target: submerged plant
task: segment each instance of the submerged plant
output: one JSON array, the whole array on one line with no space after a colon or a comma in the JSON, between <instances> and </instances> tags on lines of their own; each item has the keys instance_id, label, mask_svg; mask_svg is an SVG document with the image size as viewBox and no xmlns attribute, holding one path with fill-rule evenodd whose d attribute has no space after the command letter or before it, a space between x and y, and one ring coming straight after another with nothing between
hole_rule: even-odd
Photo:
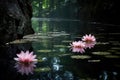
<instances>
[{"instance_id":1,"label":"submerged plant","mask_svg":"<svg viewBox=\"0 0 120 80\"><path fill-rule=\"evenodd\" d=\"M82 37L82 41L86 42L85 43L86 48L89 48L90 49L94 47L96 43L96 39L93 35L89 34L88 36L86 33L86 35Z\"/></svg>"},{"instance_id":2,"label":"submerged plant","mask_svg":"<svg viewBox=\"0 0 120 80\"><path fill-rule=\"evenodd\" d=\"M71 45L70 43L72 50L72 52L77 52L84 53L85 52L84 47L85 49L85 43L81 41L74 41L74 43L73 41Z\"/></svg>"},{"instance_id":3,"label":"submerged plant","mask_svg":"<svg viewBox=\"0 0 120 80\"><path fill-rule=\"evenodd\" d=\"M32 74L33 74L34 67L36 67L36 65L35 65L37 62L36 55L33 55L33 52L26 51L26 52L21 51L18 55L17 53L17 58L14 58L14 60L18 62L16 63L15 67L18 71L19 72L23 75L24 74L28 75L29 73Z\"/></svg>"}]
</instances>

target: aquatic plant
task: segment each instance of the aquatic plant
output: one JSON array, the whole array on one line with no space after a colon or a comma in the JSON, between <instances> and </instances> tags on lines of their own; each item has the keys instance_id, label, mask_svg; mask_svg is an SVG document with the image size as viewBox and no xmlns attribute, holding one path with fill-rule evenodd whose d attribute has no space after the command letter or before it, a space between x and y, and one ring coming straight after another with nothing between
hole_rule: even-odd
<instances>
[{"instance_id":1,"label":"aquatic plant","mask_svg":"<svg viewBox=\"0 0 120 80\"><path fill-rule=\"evenodd\" d=\"M90 49L95 46L96 42L96 38L92 35L91 34L87 35L86 33L86 35L82 37L82 41L86 43L85 44L86 48L89 48Z\"/></svg>"},{"instance_id":2,"label":"aquatic plant","mask_svg":"<svg viewBox=\"0 0 120 80\"><path fill-rule=\"evenodd\" d=\"M89 48L90 49L94 47L96 43L96 39L93 35L89 34L88 36L86 33L86 35L82 37L82 41L78 40L80 41L73 41L71 45L70 43L71 49L72 47L72 52L77 52L84 53L86 48Z\"/></svg>"},{"instance_id":3,"label":"aquatic plant","mask_svg":"<svg viewBox=\"0 0 120 80\"><path fill-rule=\"evenodd\" d=\"M72 52L77 52L84 53L85 52L84 47L85 49L85 43L81 41L74 41L74 43L73 41L71 45L70 43L72 50Z\"/></svg>"},{"instance_id":4,"label":"aquatic plant","mask_svg":"<svg viewBox=\"0 0 120 80\"><path fill-rule=\"evenodd\" d=\"M37 66L35 65L37 62L36 55L33 55L33 52L26 51L26 52L21 51L18 55L17 53L17 58L14 58L14 60L18 62L16 63L15 67L18 71L20 73L23 75L24 74L28 75L29 73L32 74L33 74L34 68L35 67Z\"/></svg>"}]
</instances>

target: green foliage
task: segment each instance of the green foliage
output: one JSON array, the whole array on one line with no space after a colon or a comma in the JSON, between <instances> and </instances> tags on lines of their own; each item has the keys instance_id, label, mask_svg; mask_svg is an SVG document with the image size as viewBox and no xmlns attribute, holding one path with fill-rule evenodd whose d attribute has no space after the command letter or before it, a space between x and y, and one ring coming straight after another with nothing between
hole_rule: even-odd
<instances>
[{"instance_id":1,"label":"green foliage","mask_svg":"<svg viewBox=\"0 0 120 80\"><path fill-rule=\"evenodd\" d=\"M35 0L33 1L32 2L33 14L34 17L38 17L39 11L39 0Z\"/></svg>"},{"instance_id":2,"label":"green foliage","mask_svg":"<svg viewBox=\"0 0 120 80\"><path fill-rule=\"evenodd\" d=\"M47 32L48 31L48 27L47 22L42 22L42 30L43 32Z\"/></svg>"},{"instance_id":3,"label":"green foliage","mask_svg":"<svg viewBox=\"0 0 120 80\"><path fill-rule=\"evenodd\" d=\"M64 9L64 5L62 5L66 3L65 0L32 0L33 14L34 17L45 17L50 16L50 13L54 13L53 12L58 10L56 9L60 9L58 8L63 7Z\"/></svg>"},{"instance_id":4,"label":"green foliage","mask_svg":"<svg viewBox=\"0 0 120 80\"><path fill-rule=\"evenodd\" d=\"M38 33L40 29L39 30L40 26L39 28L39 22L35 20L35 22L33 19L32 23L32 27L36 33Z\"/></svg>"},{"instance_id":5,"label":"green foliage","mask_svg":"<svg viewBox=\"0 0 120 80\"><path fill-rule=\"evenodd\" d=\"M33 17L40 18L69 18L67 19L72 18L74 18L76 16L75 14L76 8L75 10L76 6L77 5L74 5L76 0L75 1L69 0L32 0L33 13ZM33 21L32 23L34 31L37 32L41 32L39 31L46 32L48 31L51 30L50 25L49 27L50 23L48 22L40 21L36 22L38 21ZM59 25L57 24L54 24L54 27L58 27L53 29L57 30Z\"/></svg>"},{"instance_id":6,"label":"green foliage","mask_svg":"<svg viewBox=\"0 0 120 80\"><path fill-rule=\"evenodd\" d=\"M46 9L49 8L49 4L50 6L49 1L50 0L43 0L42 9Z\"/></svg>"}]
</instances>

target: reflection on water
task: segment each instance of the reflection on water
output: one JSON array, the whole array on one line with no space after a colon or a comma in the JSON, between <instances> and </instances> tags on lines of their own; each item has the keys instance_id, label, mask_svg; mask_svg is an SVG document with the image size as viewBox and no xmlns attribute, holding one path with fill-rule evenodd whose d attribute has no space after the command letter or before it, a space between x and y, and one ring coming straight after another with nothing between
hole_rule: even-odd
<instances>
[{"instance_id":1,"label":"reflection on water","mask_svg":"<svg viewBox=\"0 0 120 80\"><path fill-rule=\"evenodd\" d=\"M49 21L43 24L48 27L41 28L39 32L34 34L24 36L24 39L18 40L13 41L2 46L0 46L0 73L0 80L10 80L8 79L15 80L119 80L120 73L119 68L120 68L120 64L119 59L120 59L119 54L120 50L119 45L119 41L115 41L117 40L114 38L108 40L109 35L105 33L98 33L100 34L94 33L95 37L96 35L97 41L98 41L94 47L95 48L88 49L88 48L84 50L87 50L83 54L71 52L70 45L71 41L77 41L82 38L83 32L81 35L81 29L78 27L76 28L72 26L81 26L77 23L78 21L74 23L61 21L55 22L55 24L50 24L54 22ZM34 70L34 74L26 75L21 75L13 66L17 63L14 59L15 56L16 58L16 54L21 52L22 51L28 51L26 50L33 51L36 56L37 54L38 64L37 62L36 67ZM43 33L41 29L45 30L44 31ZM17 64L18 67L21 64ZM86 31L88 34L89 32ZM63 22L63 24L60 23ZM117 35L119 34L114 34Z\"/></svg>"},{"instance_id":2,"label":"reflection on water","mask_svg":"<svg viewBox=\"0 0 120 80\"><path fill-rule=\"evenodd\" d=\"M108 79L108 75L106 71L103 71L102 75L99 76L99 78L103 80L107 80Z\"/></svg>"},{"instance_id":3,"label":"reflection on water","mask_svg":"<svg viewBox=\"0 0 120 80\"><path fill-rule=\"evenodd\" d=\"M23 75L24 74L28 75L30 74L28 73L33 74L34 69L36 66L37 61L36 57L37 56L33 54L33 52L26 51L26 52L21 51L19 54L16 55L18 56L13 59L16 61L15 68L17 68L18 72L19 72Z\"/></svg>"},{"instance_id":4,"label":"reflection on water","mask_svg":"<svg viewBox=\"0 0 120 80\"><path fill-rule=\"evenodd\" d=\"M80 20L68 19L64 19L60 18L62 19L58 18L32 18L32 20L41 21L80 21Z\"/></svg>"},{"instance_id":5,"label":"reflection on water","mask_svg":"<svg viewBox=\"0 0 120 80\"><path fill-rule=\"evenodd\" d=\"M61 69L62 65L58 64L60 63L60 59L57 57L53 57L52 61L51 62L53 71L59 71Z\"/></svg>"},{"instance_id":6,"label":"reflection on water","mask_svg":"<svg viewBox=\"0 0 120 80\"><path fill-rule=\"evenodd\" d=\"M99 76L99 80L118 80L117 77L118 73L116 72L103 71Z\"/></svg>"},{"instance_id":7,"label":"reflection on water","mask_svg":"<svg viewBox=\"0 0 120 80\"><path fill-rule=\"evenodd\" d=\"M70 45L70 43L64 43L64 41L73 41L69 38L71 37L67 37L67 38L63 36L62 38L60 37L55 38L51 41L50 39L44 38L45 42L36 42L31 40L31 41L25 43L20 43L17 41L16 40L15 44L7 44L7 46L5 46L1 54L4 57L0 59L0 60L2 64L1 69L5 69L5 66L8 65L7 70L6 70L1 74L0 75L6 75L4 76L2 76L1 79L7 79L5 76L9 77L10 78L11 76L11 79L16 80L22 79L23 80L110 80L108 79L114 80L118 80L120 72L118 71L120 67L115 65L119 65L119 57L118 55L113 53L107 52L111 47L105 49L107 50L103 52L102 50L103 49L98 47L102 46L104 45L106 46L110 44L104 44L96 45L92 50L88 49L84 54L74 53L70 51L70 47L66 47ZM26 50L33 51L37 55L38 63L36 64L36 68L34 69L34 73L33 75L29 75L27 76L19 74L15 68L14 67L14 66L16 63L13 58L15 57L18 52L19 54L21 50L26 51ZM28 70L27 75L30 71L30 74L33 70L33 65L32 68L24 68L24 72ZM22 72L23 68L20 64L19 64L17 64L16 67L20 69ZM8 70L10 74L5 74L8 73ZM24 42L24 39L20 41L22 41ZM7 60L7 61L5 60L6 58ZM7 54L2 54L5 53ZM72 35L68 35L70 36ZM100 49L96 49L98 48ZM111 56L112 55L114 56Z\"/></svg>"}]
</instances>

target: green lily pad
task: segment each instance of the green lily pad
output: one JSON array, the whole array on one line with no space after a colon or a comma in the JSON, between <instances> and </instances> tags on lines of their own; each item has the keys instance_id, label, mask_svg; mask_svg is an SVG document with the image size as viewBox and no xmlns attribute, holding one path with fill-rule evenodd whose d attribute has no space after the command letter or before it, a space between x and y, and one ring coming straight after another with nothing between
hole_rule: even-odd
<instances>
[{"instance_id":1,"label":"green lily pad","mask_svg":"<svg viewBox=\"0 0 120 80\"><path fill-rule=\"evenodd\" d=\"M26 43L30 42L30 41L23 39L19 39L21 40L15 40L11 42L7 43L10 44L17 44Z\"/></svg>"},{"instance_id":2,"label":"green lily pad","mask_svg":"<svg viewBox=\"0 0 120 80\"><path fill-rule=\"evenodd\" d=\"M110 49L115 50L120 50L120 48L118 47L113 47Z\"/></svg>"},{"instance_id":3,"label":"green lily pad","mask_svg":"<svg viewBox=\"0 0 120 80\"><path fill-rule=\"evenodd\" d=\"M44 50L37 50L37 52L45 53L49 53L53 51L51 50L46 50L48 49Z\"/></svg>"},{"instance_id":4,"label":"green lily pad","mask_svg":"<svg viewBox=\"0 0 120 80\"><path fill-rule=\"evenodd\" d=\"M112 53L108 52L92 52L92 54L97 55L110 55Z\"/></svg>"},{"instance_id":5,"label":"green lily pad","mask_svg":"<svg viewBox=\"0 0 120 80\"><path fill-rule=\"evenodd\" d=\"M61 42L66 43L71 43L73 41L68 40L64 40Z\"/></svg>"},{"instance_id":6,"label":"green lily pad","mask_svg":"<svg viewBox=\"0 0 120 80\"><path fill-rule=\"evenodd\" d=\"M68 46L62 45L54 45L54 47L59 48L68 48Z\"/></svg>"},{"instance_id":7,"label":"green lily pad","mask_svg":"<svg viewBox=\"0 0 120 80\"><path fill-rule=\"evenodd\" d=\"M88 62L100 62L102 60L97 59L99 60L88 60Z\"/></svg>"},{"instance_id":8,"label":"green lily pad","mask_svg":"<svg viewBox=\"0 0 120 80\"><path fill-rule=\"evenodd\" d=\"M67 56L72 55L70 53L68 54L60 54L59 56L63 57L61 56Z\"/></svg>"},{"instance_id":9,"label":"green lily pad","mask_svg":"<svg viewBox=\"0 0 120 80\"><path fill-rule=\"evenodd\" d=\"M36 67L35 72L47 72L51 70L51 68L49 67L45 67L41 68L37 68Z\"/></svg>"},{"instance_id":10,"label":"green lily pad","mask_svg":"<svg viewBox=\"0 0 120 80\"><path fill-rule=\"evenodd\" d=\"M107 55L104 57L109 58L120 58L120 56L114 55Z\"/></svg>"},{"instance_id":11,"label":"green lily pad","mask_svg":"<svg viewBox=\"0 0 120 80\"><path fill-rule=\"evenodd\" d=\"M85 55L75 55L71 56L71 58L76 59L87 59L91 58L91 56Z\"/></svg>"}]
</instances>

